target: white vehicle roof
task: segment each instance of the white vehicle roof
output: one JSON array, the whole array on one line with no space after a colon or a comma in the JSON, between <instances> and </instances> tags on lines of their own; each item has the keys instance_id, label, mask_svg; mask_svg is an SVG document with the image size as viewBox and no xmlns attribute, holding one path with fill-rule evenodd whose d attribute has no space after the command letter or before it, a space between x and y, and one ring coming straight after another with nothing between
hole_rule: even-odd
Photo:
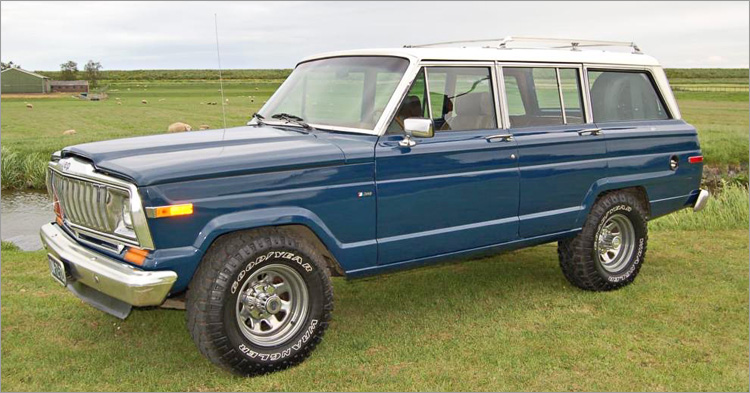
<instances>
[{"instance_id":1,"label":"white vehicle roof","mask_svg":"<svg viewBox=\"0 0 750 393\"><path fill-rule=\"evenodd\" d=\"M352 56L393 56L409 58L414 61L484 61L570 63L600 64L639 66L650 67L659 66L658 61L653 57L640 53L632 53L585 49L581 50L561 49L536 49L468 47L460 48L405 47L403 48L381 48L338 51L319 54L304 58L302 62L329 57Z\"/></svg>"}]
</instances>

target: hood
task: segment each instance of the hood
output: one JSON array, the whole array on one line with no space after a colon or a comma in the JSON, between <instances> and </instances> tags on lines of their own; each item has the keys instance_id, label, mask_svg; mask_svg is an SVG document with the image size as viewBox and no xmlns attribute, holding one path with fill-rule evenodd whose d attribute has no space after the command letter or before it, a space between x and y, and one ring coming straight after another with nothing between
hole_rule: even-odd
<instances>
[{"instance_id":1,"label":"hood","mask_svg":"<svg viewBox=\"0 0 750 393\"><path fill-rule=\"evenodd\" d=\"M320 137L314 133L307 134L284 127L264 127L246 126L221 130L199 131L138 137L82 144L62 149L62 157L74 155L90 160L98 170L128 179L140 186L218 176L229 176L257 172L264 172L303 167L336 165L345 163L345 156L341 149L329 139Z\"/></svg>"}]
</instances>

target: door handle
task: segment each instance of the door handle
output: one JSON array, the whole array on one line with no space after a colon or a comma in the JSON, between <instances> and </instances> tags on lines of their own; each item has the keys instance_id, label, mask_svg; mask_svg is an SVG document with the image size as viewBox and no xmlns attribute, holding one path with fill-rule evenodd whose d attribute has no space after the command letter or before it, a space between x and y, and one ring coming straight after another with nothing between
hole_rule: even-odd
<instances>
[{"instance_id":1,"label":"door handle","mask_svg":"<svg viewBox=\"0 0 750 393\"><path fill-rule=\"evenodd\" d=\"M601 128L591 128L589 129L585 129L578 131L579 136L590 135L594 136L602 134L601 133Z\"/></svg>"},{"instance_id":2,"label":"door handle","mask_svg":"<svg viewBox=\"0 0 750 393\"><path fill-rule=\"evenodd\" d=\"M493 135L485 137L486 140L490 142L496 139L500 139L502 141L512 141L513 139L513 135L511 134L496 134L498 135Z\"/></svg>"}]
</instances>

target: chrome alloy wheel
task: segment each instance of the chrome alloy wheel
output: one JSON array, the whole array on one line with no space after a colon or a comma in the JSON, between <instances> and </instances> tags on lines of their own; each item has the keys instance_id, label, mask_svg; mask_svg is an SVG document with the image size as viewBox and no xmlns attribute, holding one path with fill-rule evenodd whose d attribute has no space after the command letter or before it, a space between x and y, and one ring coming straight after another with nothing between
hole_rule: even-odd
<instances>
[{"instance_id":1,"label":"chrome alloy wheel","mask_svg":"<svg viewBox=\"0 0 750 393\"><path fill-rule=\"evenodd\" d=\"M608 218L604 224L600 228L596 238L595 249L602 267L607 271L611 273L616 273L623 269L630 260L635 249L635 232L633 224L625 215L619 214L614 214Z\"/></svg>"},{"instance_id":2,"label":"chrome alloy wheel","mask_svg":"<svg viewBox=\"0 0 750 393\"><path fill-rule=\"evenodd\" d=\"M301 275L291 267L280 264L269 264L254 272L251 276L247 278L240 290L236 305L236 311L237 321L243 334L248 340L257 345L267 347L279 345L285 342L298 333L302 326L302 322L307 315L309 307L308 289Z\"/></svg>"}]
</instances>

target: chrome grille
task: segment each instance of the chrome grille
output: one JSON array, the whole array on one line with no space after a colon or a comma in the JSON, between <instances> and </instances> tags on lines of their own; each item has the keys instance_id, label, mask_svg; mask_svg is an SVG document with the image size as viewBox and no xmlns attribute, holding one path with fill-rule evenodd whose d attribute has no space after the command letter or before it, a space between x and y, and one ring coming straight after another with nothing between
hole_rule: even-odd
<instances>
[{"instance_id":1,"label":"chrome grille","mask_svg":"<svg viewBox=\"0 0 750 393\"><path fill-rule=\"evenodd\" d=\"M137 188L134 184L97 172L92 164L74 157L57 158L53 154L53 159L48 166L47 186L49 191L54 193L59 201L64 223L80 240L89 243L95 241L98 247L102 241L120 250L127 245L149 250L153 250L154 246L144 209Z\"/></svg>"},{"instance_id":2,"label":"chrome grille","mask_svg":"<svg viewBox=\"0 0 750 393\"><path fill-rule=\"evenodd\" d=\"M61 176L53 172L51 175L53 187L56 191L66 219L74 224L106 233L111 233L115 230L107 217L107 197L106 186L77 179Z\"/></svg>"}]
</instances>

